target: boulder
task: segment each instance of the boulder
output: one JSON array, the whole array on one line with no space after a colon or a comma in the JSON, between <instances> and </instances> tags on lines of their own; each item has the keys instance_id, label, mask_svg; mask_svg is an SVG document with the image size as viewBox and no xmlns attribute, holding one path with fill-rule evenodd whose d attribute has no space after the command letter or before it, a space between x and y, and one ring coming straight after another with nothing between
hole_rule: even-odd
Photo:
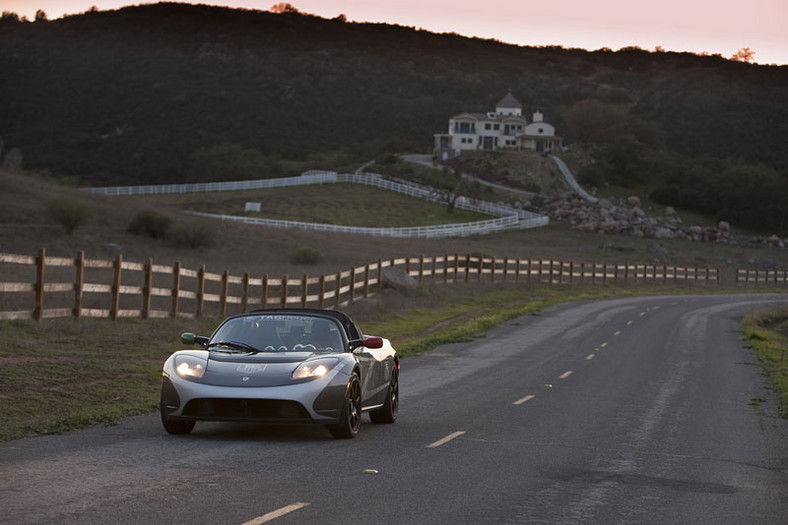
<instances>
[{"instance_id":1,"label":"boulder","mask_svg":"<svg viewBox=\"0 0 788 525\"><path fill-rule=\"evenodd\" d=\"M392 267L387 267L383 269L382 275L384 287L391 288L397 290L415 290L418 286L418 281L410 275L403 269Z\"/></svg>"}]
</instances>

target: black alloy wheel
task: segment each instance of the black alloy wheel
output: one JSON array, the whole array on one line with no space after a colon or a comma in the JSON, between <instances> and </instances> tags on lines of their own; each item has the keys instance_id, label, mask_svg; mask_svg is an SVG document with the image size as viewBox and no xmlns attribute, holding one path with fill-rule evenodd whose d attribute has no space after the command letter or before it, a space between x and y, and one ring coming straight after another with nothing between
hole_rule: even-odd
<instances>
[{"instance_id":1,"label":"black alloy wheel","mask_svg":"<svg viewBox=\"0 0 788 525\"><path fill-rule=\"evenodd\" d=\"M362 411L360 382L357 373L354 372L350 377L346 391L343 408L339 424L329 426L330 433L336 438L354 438L358 433L360 428Z\"/></svg>"}]
</instances>

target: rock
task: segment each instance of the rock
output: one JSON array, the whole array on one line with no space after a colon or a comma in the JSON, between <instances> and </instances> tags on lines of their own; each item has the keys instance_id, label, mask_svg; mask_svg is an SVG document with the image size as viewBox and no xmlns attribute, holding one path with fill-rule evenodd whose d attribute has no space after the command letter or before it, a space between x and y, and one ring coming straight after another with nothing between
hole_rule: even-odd
<instances>
[{"instance_id":1,"label":"rock","mask_svg":"<svg viewBox=\"0 0 788 525\"><path fill-rule=\"evenodd\" d=\"M641 201L639 197L635 196L629 196L627 200L628 204L633 207L641 207Z\"/></svg>"},{"instance_id":2,"label":"rock","mask_svg":"<svg viewBox=\"0 0 788 525\"><path fill-rule=\"evenodd\" d=\"M654 238L661 239L671 239L676 237L675 233L668 228L662 227L657 229L654 233Z\"/></svg>"},{"instance_id":3,"label":"rock","mask_svg":"<svg viewBox=\"0 0 788 525\"><path fill-rule=\"evenodd\" d=\"M391 267L383 268L382 277L384 286L390 288L397 290L415 290L418 286L418 281L409 275L402 269Z\"/></svg>"}]
</instances>

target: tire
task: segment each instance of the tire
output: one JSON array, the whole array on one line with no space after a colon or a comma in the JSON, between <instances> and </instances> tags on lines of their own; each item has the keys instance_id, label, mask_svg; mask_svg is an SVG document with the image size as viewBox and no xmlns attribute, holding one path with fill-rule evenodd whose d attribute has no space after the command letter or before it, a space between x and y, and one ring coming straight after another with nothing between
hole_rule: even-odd
<instances>
[{"instance_id":1,"label":"tire","mask_svg":"<svg viewBox=\"0 0 788 525\"><path fill-rule=\"evenodd\" d=\"M382 408L374 411L371 411L369 415L372 422L377 424L384 423L390 424L396 422L398 415L398 401L399 397L398 392L398 372L396 368L392 372L392 376L389 386L387 398Z\"/></svg>"},{"instance_id":2,"label":"tire","mask_svg":"<svg viewBox=\"0 0 788 525\"><path fill-rule=\"evenodd\" d=\"M329 429L333 437L340 439L348 439L356 437L360 428L362 412L361 397L361 390L359 378L357 373L353 372L349 379L339 423L335 425L330 425Z\"/></svg>"},{"instance_id":3,"label":"tire","mask_svg":"<svg viewBox=\"0 0 788 525\"><path fill-rule=\"evenodd\" d=\"M163 402L160 406L161 419L163 427L169 434L178 435L182 435L189 434L195 426L195 421L177 421L169 419L166 415L164 409L164 405Z\"/></svg>"}]
</instances>

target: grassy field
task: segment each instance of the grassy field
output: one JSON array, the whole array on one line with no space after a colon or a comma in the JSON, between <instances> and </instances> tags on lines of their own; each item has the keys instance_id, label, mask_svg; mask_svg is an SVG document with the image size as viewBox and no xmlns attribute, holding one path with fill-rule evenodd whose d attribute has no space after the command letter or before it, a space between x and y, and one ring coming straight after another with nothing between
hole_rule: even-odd
<instances>
[{"instance_id":1,"label":"grassy field","mask_svg":"<svg viewBox=\"0 0 788 525\"><path fill-rule=\"evenodd\" d=\"M204 223L180 210L217 206L235 209L252 196L165 198L106 198L89 195L74 188L53 185L41 177L0 172L3 205L0 209L0 252L33 255L41 246L52 256L71 256L83 250L88 257L110 259L114 250L121 250L125 261L143 262L148 257L167 266L177 260L190 269L205 263L209 271L282 275L335 273L382 258L467 253L499 257L541 258L580 262L658 264L718 267L731 272L734 268L788 269L787 251L753 246L669 241L579 233L559 223L543 228L467 238L434 240L390 239L272 229L238 224ZM0 322L0 333L6 343L0 349L0 439L7 440L32 435L60 432L98 423L110 424L123 416L153 412L157 407L161 365L168 354L180 347L179 334L185 330L208 334L220 320L207 318L198 320L173 319L149 320L61 320ZM388 336L403 354L418 352L445 342L468 340L517 315L536 314L544 307L557 302L622 294L707 292L711 289L684 288L544 287L496 283L470 283L454 286L426 286L408 294L388 292L347 308L368 333ZM315 192L287 193L266 201L266 210L282 205L283 213L290 213L294 206L315 212L314 217L329 216L370 226L382 217L386 225L406 225L419 208L419 222L441 214L441 208L427 208L419 201L397 203L377 190L326 186ZM142 210L165 214L183 228L208 232L212 242L198 247L185 247L172 237L154 238L130 234L126 226ZM47 203L56 197L67 199L87 210L87 219L69 235L47 212ZM292 254L304 246L317 250L322 257L310 265L293 265ZM771 338L759 331L748 338L752 344ZM775 367L784 371L785 340L777 345L783 361ZM757 330L782 326L774 321Z\"/></svg>"}]
</instances>

